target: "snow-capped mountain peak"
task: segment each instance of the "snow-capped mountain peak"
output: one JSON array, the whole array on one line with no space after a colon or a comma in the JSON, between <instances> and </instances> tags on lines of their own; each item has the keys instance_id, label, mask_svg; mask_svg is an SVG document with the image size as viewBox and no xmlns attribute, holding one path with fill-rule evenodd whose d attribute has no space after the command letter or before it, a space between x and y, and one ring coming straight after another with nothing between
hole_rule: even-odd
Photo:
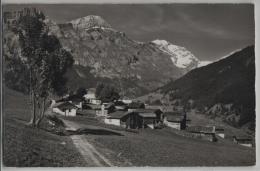
<instances>
[{"instance_id":1,"label":"snow-capped mountain peak","mask_svg":"<svg viewBox=\"0 0 260 171\"><path fill-rule=\"evenodd\" d=\"M70 21L70 22L73 26L73 28L78 29L87 29L91 28L96 27L111 28L111 25L105 21L102 17L94 15L91 15L87 16L80 18Z\"/></svg>"},{"instance_id":2,"label":"snow-capped mountain peak","mask_svg":"<svg viewBox=\"0 0 260 171\"><path fill-rule=\"evenodd\" d=\"M196 68L198 65L200 61L189 51L185 48L180 46L174 45L165 40L154 40L153 43L157 45L159 49L168 54L171 56L171 59L174 65L180 68L186 69L184 68L191 69Z\"/></svg>"}]
</instances>

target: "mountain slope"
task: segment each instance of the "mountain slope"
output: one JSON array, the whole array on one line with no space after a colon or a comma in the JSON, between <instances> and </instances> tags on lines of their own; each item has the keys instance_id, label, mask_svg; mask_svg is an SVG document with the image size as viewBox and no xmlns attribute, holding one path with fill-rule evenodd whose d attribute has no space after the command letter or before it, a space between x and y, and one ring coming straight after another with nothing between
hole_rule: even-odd
<instances>
[{"instance_id":1,"label":"mountain slope","mask_svg":"<svg viewBox=\"0 0 260 171\"><path fill-rule=\"evenodd\" d=\"M193 100L193 106L198 109L205 109L205 113L214 117L221 117L226 121L234 125L241 126L248 122L254 123L255 113L255 61L254 46L251 46L237 52L226 58L216 62L200 68L194 69L184 76L177 80L168 84L161 89L162 93L169 95L172 102L180 99L183 105L187 104Z\"/></svg>"},{"instance_id":2,"label":"mountain slope","mask_svg":"<svg viewBox=\"0 0 260 171\"><path fill-rule=\"evenodd\" d=\"M169 54L159 48L157 44L150 42L138 42L129 38L125 33L113 29L110 24L105 21L102 17L90 15L88 16L76 19L69 22L57 24L51 18L47 17L45 19L46 28L49 32L57 37L64 48L71 52L75 62L73 67L68 76L68 82L72 90L78 87L76 86L84 87L95 86L99 80L112 83L121 91L121 94L134 97L138 96L162 86L172 80L175 80L197 66L198 59L184 48L173 45L178 49ZM10 57L15 56L11 46L15 45L17 48L19 53L19 43L18 34L14 32L12 28L5 27L4 30L5 43L6 49L5 53L11 51ZM186 57L188 53L192 58L190 62L184 64L180 62L184 59L191 59ZM31 10L32 15L37 10L31 9L25 9L27 10ZM10 18L10 22L16 19L18 18ZM173 60L173 56L176 61L174 64ZM21 54L16 55L21 57Z\"/></svg>"},{"instance_id":3,"label":"mountain slope","mask_svg":"<svg viewBox=\"0 0 260 171\"><path fill-rule=\"evenodd\" d=\"M125 33L115 30L99 16L88 16L79 19L73 20L67 23L58 25L54 22L49 20L45 22L50 28L51 33L57 36L65 48L71 51L75 61L75 66L82 66L91 68L89 72L95 77L106 78L112 80L117 79L117 87L119 87L123 90L130 96L137 96L145 93L139 89L150 91L163 85L171 80L174 80L178 78L194 67L196 67L196 64L191 63L181 67L176 64L172 63L172 54L168 54L163 51L154 43L150 42L144 43L135 41L127 37ZM178 54L180 59L184 54ZM126 87L121 85L127 85L131 87ZM182 53L186 53L184 49ZM133 90L133 87L138 88Z\"/></svg>"}]
</instances>

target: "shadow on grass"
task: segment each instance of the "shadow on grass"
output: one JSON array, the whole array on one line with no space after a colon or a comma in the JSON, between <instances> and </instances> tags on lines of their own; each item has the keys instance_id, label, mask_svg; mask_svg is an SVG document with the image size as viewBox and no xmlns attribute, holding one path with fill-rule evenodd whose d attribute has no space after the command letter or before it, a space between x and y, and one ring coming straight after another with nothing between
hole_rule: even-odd
<instances>
[{"instance_id":1,"label":"shadow on grass","mask_svg":"<svg viewBox=\"0 0 260 171\"><path fill-rule=\"evenodd\" d=\"M86 134L97 135L110 135L121 136L125 136L120 133L109 130L103 129L91 129L85 128L83 129L79 129L75 131L71 130L67 130L67 133L70 135L82 135Z\"/></svg>"}]
</instances>

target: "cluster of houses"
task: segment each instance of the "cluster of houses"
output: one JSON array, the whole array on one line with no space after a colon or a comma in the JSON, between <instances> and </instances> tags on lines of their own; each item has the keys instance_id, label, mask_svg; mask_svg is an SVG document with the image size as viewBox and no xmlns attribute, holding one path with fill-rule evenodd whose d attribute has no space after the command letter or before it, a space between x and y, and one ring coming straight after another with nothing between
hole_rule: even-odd
<instances>
[{"instance_id":1,"label":"cluster of houses","mask_svg":"<svg viewBox=\"0 0 260 171\"><path fill-rule=\"evenodd\" d=\"M75 95L69 96L57 101L53 101L52 106L53 112L65 116L70 116L74 117L80 115L89 114L101 119L105 124L113 125L125 128L126 129L134 129L149 128L154 129L161 128L165 126L172 128L176 130L185 130L185 132L195 137L213 142L217 140L217 138L225 138L224 129L225 128L213 126L191 126L191 121L183 110L167 111L163 112L163 110L158 106L149 106L144 104L140 102L136 102L129 99L125 100L119 100L107 103L102 103L102 101L96 98L95 89L89 89L85 95L81 98ZM233 140L235 143L250 147L252 147L252 139L248 138L238 137L234 137Z\"/></svg>"}]
</instances>

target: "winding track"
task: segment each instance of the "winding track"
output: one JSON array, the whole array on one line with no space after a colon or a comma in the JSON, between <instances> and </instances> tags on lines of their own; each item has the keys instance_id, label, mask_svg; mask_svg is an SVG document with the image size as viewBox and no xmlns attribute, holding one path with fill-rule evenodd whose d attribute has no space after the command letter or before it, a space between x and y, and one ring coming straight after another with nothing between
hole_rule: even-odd
<instances>
[{"instance_id":1,"label":"winding track","mask_svg":"<svg viewBox=\"0 0 260 171\"><path fill-rule=\"evenodd\" d=\"M108 167L113 167L114 165L103 155L99 152L98 152L94 146L90 144L84 135L73 135L69 137L71 138L73 143L78 150L81 154L84 159L89 166L105 167L110 166ZM67 130L75 131L81 128L77 123L71 121L65 120L63 120L63 121L67 128Z\"/></svg>"}]
</instances>

